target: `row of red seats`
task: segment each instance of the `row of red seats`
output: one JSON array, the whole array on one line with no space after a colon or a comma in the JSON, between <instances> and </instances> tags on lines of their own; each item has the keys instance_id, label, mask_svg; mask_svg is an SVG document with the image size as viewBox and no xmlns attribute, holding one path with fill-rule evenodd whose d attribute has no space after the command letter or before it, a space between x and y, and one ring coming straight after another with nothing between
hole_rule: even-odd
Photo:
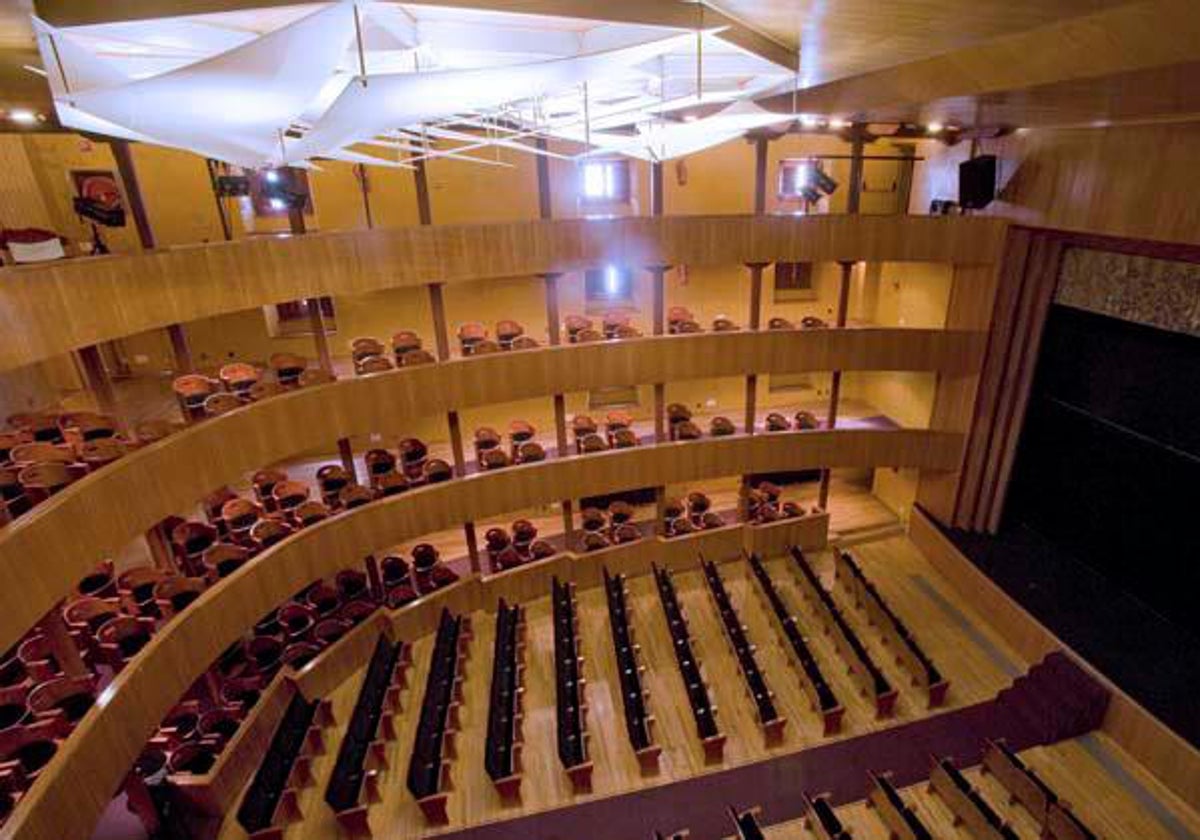
<instances>
[{"instance_id":1,"label":"row of red seats","mask_svg":"<svg viewBox=\"0 0 1200 840\"><path fill-rule=\"evenodd\" d=\"M663 533L667 538L693 533L699 530L713 529L723 527L725 523L722 517L711 509L711 501L707 495L699 492L690 492L686 497L669 499L663 503Z\"/></svg>"},{"instance_id":2,"label":"row of red seats","mask_svg":"<svg viewBox=\"0 0 1200 840\"><path fill-rule=\"evenodd\" d=\"M469 322L460 325L457 331L462 356L480 355L505 351L533 349L539 346L538 342L526 334L523 326L514 320L506 319L495 322L495 339L490 338L485 325L479 322Z\"/></svg>"},{"instance_id":3,"label":"row of red seats","mask_svg":"<svg viewBox=\"0 0 1200 840\"><path fill-rule=\"evenodd\" d=\"M0 524L10 521L82 477L115 461L133 449L160 439L172 430L170 424L154 423L140 424L133 436L122 435L113 418L92 412L68 412L64 413L23 413L9 416L7 428L0 430Z\"/></svg>"},{"instance_id":4,"label":"row of red seats","mask_svg":"<svg viewBox=\"0 0 1200 840\"><path fill-rule=\"evenodd\" d=\"M533 439L536 434L535 428L525 420L514 420L509 425L509 444L507 451L503 446L503 437L494 427L480 427L474 431L474 443L476 460L481 469L499 469L513 464L530 463L546 460L546 452L543 446Z\"/></svg>"},{"instance_id":5,"label":"row of red seats","mask_svg":"<svg viewBox=\"0 0 1200 840\"><path fill-rule=\"evenodd\" d=\"M611 502L606 509L595 507L585 507L581 512L581 522L583 530L581 545L584 551L594 551L603 549L612 545L633 542L641 538L642 534L633 520L634 508L627 502L617 500Z\"/></svg>"},{"instance_id":6,"label":"row of red seats","mask_svg":"<svg viewBox=\"0 0 1200 840\"><path fill-rule=\"evenodd\" d=\"M746 493L747 521L758 524L764 524L784 519L800 517L805 514L805 508L795 501L781 499L782 488L772 482L762 481L757 484Z\"/></svg>"},{"instance_id":7,"label":"row of red seats","mask_svg":"<svg viewBox=\"0 0 1200 840\"><path fill-rule=\"evenodd\" d=\"M356 375L364 375L392 370L397 367L409 367L437 362L433 355L423 348L420 336L411 330L401 330L392 337L392 353L389 355L383 343L372 337L362 337L354 339L351 343L352 358Z\"/></svg>"},{"instance_id":8,"label":"row of red seats","mask_svg":"<svg viewBox=\"0 0 1200 840\"><path fill-rule=\"evenodd\" d=\"M525 563L550 557L556 553L554 546L545 540L538 540L538 528L527 519L520 519L513 522L510 530L498 526L489 528L485 534L485 546L492 571L497 572L515 568Z\"/></svg>"},{"instance_id":9,"label":"row of red seats","mask_svg":"<svg viewBox=\"0 0 1200 840\"><path fill-rule=\"evenodd\" d=\"M255 402L295 388L312 386L332 381L332 375L319 368L309 368L305 357L289 353L278 353L271 356L267 362L274 378L267 378L262 370L256 366L245 362L232 362L220 367L215 379L199 372L178 376L171 384L184 419L190 422L221 415L251 402Z\"/></svg>"}]
</instances>

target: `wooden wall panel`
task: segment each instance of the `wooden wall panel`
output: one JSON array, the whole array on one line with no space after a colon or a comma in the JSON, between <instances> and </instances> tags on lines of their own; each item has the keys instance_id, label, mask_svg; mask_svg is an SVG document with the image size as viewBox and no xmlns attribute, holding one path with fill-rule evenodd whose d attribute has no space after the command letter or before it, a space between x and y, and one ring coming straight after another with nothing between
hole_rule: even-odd
<instances>
[{"instance_id":1,"label":"wooden wall panel","mask_svg":"<svg viewBox=\"0 0 1200 840\"><path fill-rule=\"evenodd\" d=\"M484 356L389 372L288 393L194 426L132 454L66 489L0 532L0 589L23 594L0 622L0 648L12 642L64 595L87 570L169 515L192 507L203 495L263 467L303 452L329 450L338 438L399 431L418 419L455 410L577 390L704 377L831 369L971 370L980 364L983 333L966 331L864 329L712 334L655 337L618 342L576 345ZM658 485L662 481L647 473L645 485Z\"/></svg>"},{"instance_id":2,"label":"wooden wall panel","mask_svg":"<svg viewBox=\"0 0 1200 840\"><path fill-rule=\"evenodd\" d=\"M0 371L90 345L177 323L323 294L350 295L433 282L457 282L575 270L612 263L639 266L655 264L732 265L746 262L854 260L989 263L999 259L1005 223L997 219L900 216L828 216L806 217L694 216L597 220L528 221L487 225L433 226L312 234L301 237L253 238L134 254L75 259L51 264L0 269L0 326L15 339L0 345Z\"/></svg>"},{"instance_id":3,"label":"wooden wall panel","mask_svg":"<svg viewBox=\"0 0 1200 840\"><path fill-rule=\"evenodd\" d=\"M938 469L957 459L962 436L928 431L843 431L770 434L666 444L520 466L428 487L374 503L330 519L281 542L209 590L171 623L115 678L6 823L3 836L15 840L85 840L153 729L198 675L261 616L312 580L327 576L371 551L466 521L567 498L598 494L654 483L685 483L718 476L778 469L788 470L816 467L908 466ZM453 589L470 599L469 582Z\"/></svg>"},{"instance_id":4,"label":"wooden wall panel","mask_svg":"<svg viewBox=\"0 0 1200 840\"><path fill-rule=\"evenodd\" d=\"M955 266L946 323L948 329L986 330L991 323L993 309L1002 277L999 264ZM945 373L939 375L930 427L966 433L970 428L975 415L979 380L979 368ZM917 495L917 502L941 521L949 523L954 521L961 476L961 462L951 470L941 473L922 473Z\"/></svg>"}]
</instances>

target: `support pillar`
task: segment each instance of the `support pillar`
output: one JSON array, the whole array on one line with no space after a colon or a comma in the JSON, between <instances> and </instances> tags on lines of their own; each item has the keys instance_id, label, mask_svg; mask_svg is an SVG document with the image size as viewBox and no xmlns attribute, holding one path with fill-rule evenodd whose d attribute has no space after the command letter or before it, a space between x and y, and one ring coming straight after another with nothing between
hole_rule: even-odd
<instances>
[{"instance_id":1,"label":"support pillar","mask_svg":"<svg viewBox=\"0 0 1200 840\"><path fill-rule=\"evenodd\" d=\"M320 298L315 297L307 299L306 303L310 321L310 328L313 334L314 345L320 367L328 373L333 374L333 365Z\"/></svg>"},{"instance_id":2,"label":"support pillar","mask_svg":"<svg viewBox=\"0 0 1200 840\"><path fill-rule=\"evenodd\" d=\"M184 326L180 324L170 324L166 328L172 351L174 367L178 375L192 373L195 369L191 352Z\"/></svg>"},{"instance_id":3,"label":"support pillar","mask_svg":"<svg viewBox=\"0 0 1200 840\"><path fill-rule=\"evenodd\" d=\"M349 473L353 482L358 483L358 476L353 451L352 444L349 438L340 438L337 442L339 456L344 469Z\"/></svg>"},{"instance_id":4,"label":"support pillar","mask_svg":"<svg viewBox=\"0 0 1200 840\"><path fill-rule=\"evenodd\" d=\"M847 322L852 273L854 265L853 261L843 261L839 264L841 268L841 276L836 323L837 328L844 328ZM831 380L830 402L826 422L826 429L833 431L836 426L840 397L842 370L833 370ZM821 482L819 490L818 505L823 510L827 510L831 478L831 471L827 466L822 472Z\"/></svg>"},{"instance_id":5,"label":"support pillar","mask_svg":"<svg viewBox=\"0 0 1200 840\"><path fill-rule=\"evenodd\" d=\"M364 164L357 164L355 168L355 175L360 187L360 190L363 206L365 222L367 229L373 229L374 225L373 220L373 215L370 200L370 188L366 169Z\"/></svg>"},{"instance_id":6,"label":"support pillar","mask_svg":"<svg viewBox=\"0 0 1200 840\"><path fill-rule=\"evenodd\" d=\"M77 352L84 375L86 386L93 395L97 404L100 413L116 417L116 401L110 378L106 369L98 345L89 345L80 348Z\"/></svg>"},{"instance_id":7,"label":"support pillar","mask_svg":"<svg viewBox=\"0 0 1200 840\"><path fill-rule=\"evenodd\" d=\"M49 642L52 654L66 677L83 677L90 673L82 658L80 651L71 637L61 612L61 604L58 604L48 612L39 624L39 628Z\"/></svg>"},{"instance_id":8,"label":"support pillar","mask_svg":"<svg viewBox=\"0 0 1200 840\"><path fill-rule=\"evenodd\" d=\"M438 362L450 359L450 340L441 283L431 283L427 285L433 321Z\"/></svg>"},{"instance_id":9,"label":"support pillar","mask_svg":"<svg viewBox=\"0 0 1200 840\"><path fill-rule=\"evenodd\" d=\"M122 139L109 140L111 150L142 248L149 251L156 247L155 238L151 227L138 180L129 141Z\"/></svg>"}]
</instances>

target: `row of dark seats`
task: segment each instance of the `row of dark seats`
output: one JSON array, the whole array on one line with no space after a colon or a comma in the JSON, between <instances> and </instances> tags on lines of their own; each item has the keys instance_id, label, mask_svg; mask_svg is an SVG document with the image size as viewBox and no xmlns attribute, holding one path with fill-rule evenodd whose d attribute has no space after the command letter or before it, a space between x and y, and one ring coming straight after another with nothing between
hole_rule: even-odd
<instances>
[{"instance_id":1,"label":"row of dark seats","mask_svg":"<svg viewBox=\"0 0 1200 840\"><path fill-rule=\"evenodd\" d=\"M934 774L931 778L931 784L935 790L939 790L937 777L940 773L957 791L964 806L959 806L954 800L948 803L958 819L972 823L975 818L983 820L995 835L1006 840L1017 840L1018 836L1002 819L999 815L966 778L950 759L944 758L937 761ZM966 807L972 810L974 814L964 814L959 807Z\"/></svg>"},{"instance_id":2,"label":"row of dark seats","mask_svg":"<svg viewBox=\"0 0 1200 840\"><path fill-rule=\"evenodd\" d=\"M726 637L735 655L747 689L755 705L760 724L766 734L778 737L784 721L779 712L765 678L756 660L754 647L750 642L745 628L737 614L723 580L715 564L710 561L702 560L702 569L711 596L719 614Z\"/></svg>"},{"instance_id":3,"label":"row of dark seats","mask_svg":"<svg viewBox=\"0 0 1200 840\"><path fill-rule=\"evenodd\" d=\"M825 735L836 734L839 730L844 710L821 671L818 661L809 647L797 618L790 612L760 558L756 555L749 555L747 559L759 587L777 621L778 627L792 653L795 664L799 665L804 677L802 684L814 706L822 714Z\"/></svg>"},{"instance_id":4,"label":"row of dark seats","mask_svg":"<svg viewBox=\"0 0 1200 840\"><path fill-rule=\"evenodd\" d=\"M555 576L552 580L552 604L553 612L557 709L557 744L560 760L576 787L586 787L590 779L591 763L589 759L586 726L585 680L582 675L582 663L574 583L561 583Z\"/></svg>"},{"instance_id":5,"label":"row of dark seats","mask_svg":"<svg viewBox=\"0 0 1200 840\"><path fill-rule=\"evenodd\" d=\"M629 618L624 575L611 576L605 567L603 574L615 655L618 668L625 720L631 745L639 757L655 755L656 748L651 730L651 717L647 708L647 695L642 683L638 648L633 641L633 630Z\"/></svg>"},{"instance_id":6,"label":"row of dark seats","mask_svg":"<svg viewBox=\"0 0 1200 840\"><path fill-rule=\"evenodd\" d=\"M943 705L949 684L921 647L911 632L867 577L853 556L844 551L837 551L837 578L856 600L865 606L874 623L880 626L882 632L892 637L898 648L898 655L914 673L918 683L929 691L930 708Z\"/></svg>"},{"instance_id":7,"label":"row of dark seats","mask_svg":"<svg viewBox=\"0 0 1200 840\"><path fill-rule=\"evenodd\" d=\"M408 789L421 805L427 819L433 822L445 822L445 773L444 758L448 751L446 741L452 734L454 723L454 708L461 698L461 674L468 619L443 609L441 614L430 663L407 779Z\"/></svg>"},{"instance_id":8,"label":"row of dark seats","mask_svg":"<svg viewBox=\"0 0 1200 840\"><path fill-rule=\"evenodd\" d=\"M806 794L804 798L806 806L806 824L822 840L852 840L850 832L846 829L835 812L827 796L812 797Z\"/></svg>"},{"instance_id":9,"label":"row of dark seats","mask_svg":"<svg viewBox=\"0 0 1200 840\"><path fill-rule=\"evenodd\" d=\"M992 773L1009 793L1012 801L1019 803L1042 825L1042 836L1056 840L1095 840L1096 836L1074 813L1070 805L1061 799L1047 783L1002 741L988 741L985 746L981 771Z\"/></svg>"},{"instance_id":10,"label":"row of dark seats","mask_svg":"<svg viewBox=\"0 0 1200 840\"><path fill-rule=\"evenodd\" d=\"M485 770L503 795L515 795L519 788L520 776L520 736L522 676L522 641L523 610L520 605L509 605L504 599L500 599L497 610L485 754Z\"/></svg>"},{"instance_id":11,"label":"row of dark seats","mask_svg":"<svg viewBox=\"0 0 1200 840\"><path fill-rule=\"evenodd\" d=\"M669 571L652 564L652 568L659 597L666 618L679 671L683 679L697 729L697 733L709 757L720 760L724 738L716 721L716 710L704 681L700 666L692 650L690 632Z\"/></svg>"},{"instance_id":12,"label":"row of dark seats","mask_svg":"<svg viewBox=\"0 0 1200 840\"><path fill-rule=\"evenodd\" d=\"M734 823L737 834L738 840L765 840L765 835L758 818L759 810L755 808L739 811L730 806L729 815Z\"/></svg>"},{"instance_id":13,"label":"row of dark seats","mask_svg":"<svg viewBox=\"0 0 1200 840\"><path fill-rule=\"evenodd\" d=\"M869 694L875 700L877 715L882 718L893 714L896 693L855 632L845 619L829 592L824 588L799 547L792 546L791 554L802 590L819 604L828 624L832 624L836 646L847 662L851 671L864 685Z\"/></svg>"},{"instance_id":14,"label":"row of dark seats","mask_svg":"<svg viewBox=\"0 0 1200 840\"><path fill-rule=\"evenodd\" d=\"M872 785L868 795L871 804L875 807L881 818L889 828L892 836L901 836L917 840L933 840L933 836L924 824L914 809L905 802L887 775L871 773L870 777Z\"/></svg>"},{"instance_id":15,"label":"row of dark seats","mask_svg":"<svg viewBox=\"0 0 1200 840\"><path fill-rule=\"evenodd\" d=\"M379 735L380 723L385 711L385 702L404 649L403 642L392 642L382 633L376 643L348 725L341 742L336 760L325 794L325 800L336 813L349 811L360 806L363 785L368 773L367 765L368 751Z\"/></svg>"},{"instance_id":16,"label":"row of dark seats","mask_svg":"<svg viewBox=\"0 0 1200 840\"><path fill-rule=\"evenodd\" d=\"M304 747L319 704L318 700L308 701L298 691L292 698L275 732L264 756L246 792L237 814L238 823L251 835L264 831L277 823L277 813L292 775L293 768Z\"/></svg>"}]
</instances>

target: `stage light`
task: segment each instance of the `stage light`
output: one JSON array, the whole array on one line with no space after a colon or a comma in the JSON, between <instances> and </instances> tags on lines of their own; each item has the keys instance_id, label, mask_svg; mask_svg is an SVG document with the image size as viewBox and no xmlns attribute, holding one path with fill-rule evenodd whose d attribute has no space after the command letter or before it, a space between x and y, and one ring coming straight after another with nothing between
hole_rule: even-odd
<instances>
[{"instance_id":1,"label":"stage light","mask_svg":"<svg viewBox=\"0 0 1200 840\"><path fill-rule=\"evenodd\" d=\"M279 179L279 173L275 170L267 170L264 176L265 180L269 183L278 183Z\"/></svg>"},{"instance_id":2,"label":"stage light","mask_svg":"<svg viewBox=\"0 0 1200 840\"><path fill-rule=\"evenodd\" d=\"M37 114L31 110L18 108L14 109L9 112L9 118L14 122L21 124L28 125L37 122Z\"/></svg>"}]
</instances>

